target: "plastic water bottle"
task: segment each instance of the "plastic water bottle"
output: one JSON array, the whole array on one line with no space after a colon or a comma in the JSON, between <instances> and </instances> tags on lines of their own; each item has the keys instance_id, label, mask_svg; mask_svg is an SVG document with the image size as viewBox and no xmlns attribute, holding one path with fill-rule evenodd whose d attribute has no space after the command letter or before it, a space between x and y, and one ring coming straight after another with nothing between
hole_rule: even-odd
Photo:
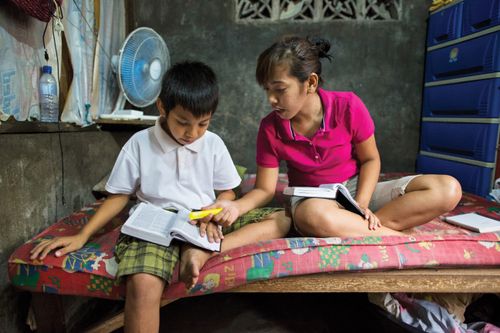
<instances>
[{"instance_id":1,"label":"plastic water bottle","mask_svg":"<svg viewBox=\"0 0 500 333\"><path fill-rule=\"evenodd\" d=\"M40 110L40 120L43 122L58 122L59 114L59 100L58 95L57 82L52 73L52 66L42 66L42 76L40 77L39 86Z\"/></svg>"}]
</instances>

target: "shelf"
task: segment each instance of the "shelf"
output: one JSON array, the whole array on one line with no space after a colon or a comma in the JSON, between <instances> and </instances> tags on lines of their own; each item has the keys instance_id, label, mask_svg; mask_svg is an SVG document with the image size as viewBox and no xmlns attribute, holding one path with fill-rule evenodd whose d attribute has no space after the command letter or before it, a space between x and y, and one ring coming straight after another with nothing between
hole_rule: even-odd
<instances>
[{"instance_id":1,"label":"shelf","mask_svg":"<svg viewBox=\"0 0 500 333\"><path fill-rule=\"evenodd\" d=\"M104 119L98 119L95 124L102 125L123 125L138 126L149 127L154 125L155 124L155 120L142 120L136 119L124 120Z\"/></svg>"},{"instance_id":2,"label":"shelf","mask_svg":"<svg viewBox=\"0 0 500 333\"><path fill-rule=\"evenodd\" d=\"M104 131L128 131L135 132L142 129L150 127L155 125L155 120L141 120L137 119L125 120L100 119L99 119L95 122L99 128Z\"/></svg>"},{"instance_id":3,"label":"shelf","mask_svg":"<svg viewBox=\"0 0 500 333\"><path fill-rule=\"evenodd\" d=\"M73 132L83 132L98 131L99 129L95 124L90 126L84 127L78 126L74 124L61 122L57 123L48 123L36 121L14 121L10 120L6 122L0 122L0 134L17 134L40 133L50 133Z\"/></svg>"},{"instance_id":4,"label":"shelf","mask_svg":"<svg viewBox=\"0 0 500 333\"><path fill-rule=\"evenodd\" d=\"M76 132L87 132L103 130L104 131L130 131L134 132L144 128L154 126L155 122L154 120L140 120L136 119L132 120L123 120L99 119L96 123L89 126L83 127L70 123L58 122L60 123L48 123L36 121L19 121L11 120L4 122L0 122L0 134L18 134L41 133L53 133Z\"/></svg>"}]
</instances>

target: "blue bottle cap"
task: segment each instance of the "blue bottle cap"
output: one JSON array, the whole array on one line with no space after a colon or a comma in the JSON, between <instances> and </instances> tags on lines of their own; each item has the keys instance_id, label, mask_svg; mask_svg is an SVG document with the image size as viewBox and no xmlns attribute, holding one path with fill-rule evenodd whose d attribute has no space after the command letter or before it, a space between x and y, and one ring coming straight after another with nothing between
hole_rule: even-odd
<instances>
[{"instance_id":1,"label":"blue bottle cap","mask_svg":"<svg viewBox=\"0 0 500 333\"><path fill-rule=\"evenodd\" d=\"M42 67L42 72L45 73L51 74L52 72L52 67L47 65Z\"/></svg>"}]
</instances>

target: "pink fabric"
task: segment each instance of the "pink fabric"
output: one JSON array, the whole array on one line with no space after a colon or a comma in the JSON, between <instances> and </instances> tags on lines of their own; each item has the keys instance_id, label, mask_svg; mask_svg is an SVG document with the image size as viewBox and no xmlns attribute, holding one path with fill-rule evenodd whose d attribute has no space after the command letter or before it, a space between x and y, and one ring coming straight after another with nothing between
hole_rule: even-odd
<instances>
[{"instance_id":1,"label":"pink fabric","mask_svg":"<svg viewBox=\"0 0 500 333\"><path fill-rule=\"evenodd\" d=\"M49 22L55 11L56 7L52 0L9 0L27 14L40 20L45 22ZM62 0L57 0L58 5L61 6L62 4Z\"/></svg>"},{"instance_id":2,"label":"pink fabric","mask_svg":"<svg viewBox=\"0 0 500 333\"><path fill-rule=\"evenodd\" d=\"M413 229L409 234L399 237L394 236L345 238L316 238L306 237L279 239L242 246L223 253L210 259L202 269L198 283L190 291L176 278L178 274L174 272L174 281L164 290L163 299L173 299L222 291L256 281L290 276L329 272L384 270L391 269L465 267L473 268L484 267L500 267L500 233L477 234L434 219L428 223ZM125 297L125 282L113 279L116 271L113 249L122 223L126 217L125 211L93 237L85 247L62 257L48 256L43 260L29 260L29 251L40 241L59 236L72 235L85 225L101 202L97 202L63 219L15 250L9 259L8 270L10 281L17 287L28 291L118 299ZM461 205L454 210L453 214L474 211L494 217L500 213L500 206L474 196L464 196Z\"/></svg>"},{"instance_id":3,"label":"pink fabric","mask_svg":"<svg viewBox=\"0 0 500 333\"><path fill-rule=\"evenodd\" d=\"M230 250L212 258L203 267L197 284L192 290L186 290L184 285L175 279L164 291L163 298L170 299L207 294L226 290L255 281L299 275L327 272L423 268L468 267L472 269L482 267L500 267L500 232L479 234L447 224L436 218L428 223L412 229L408 234L400 237L391 236L377 237L373 236L352 238L316 238L306 237L279 239L251 244ZM120 232L121 225L128 215L126 209L92 237L82 249L60 257L49 255L42 260L30 260L29 251L42 240L75 234L84 226L102 202L97 202L62 219L15 250L8 262L8 274L13 286L29 291L119 299L125 296L125 282L114 279L117 267L114 257L114 245ZM460 203L450 214L465 213L475 211L498 219L500 215L500 205L474 195L464 194ZM381 174L381 181L403 176L394 174L390 177Z\"/></svg>"},{"instance_id":4,"label":"pink fabric","mask_svg":"<svg viewBox=\"0 0 500 333\"><path fill-rule=\"evenodd\" d=\"M283 160L287 162L289 180L291 186L317 186L324 183L331 183L342 182L358 173L358 168L353 149L353 145L369 138L374 132L374 123L364 104L353 92L336 92L320 89L318 90L323 106L324 114L323 125L311 139L293 132L290 121L281 118L274 111L266 116L261 122L257 140L257 164L262 167L275 168L279 166L279 162Z\"/></svg>"}]
</instances>

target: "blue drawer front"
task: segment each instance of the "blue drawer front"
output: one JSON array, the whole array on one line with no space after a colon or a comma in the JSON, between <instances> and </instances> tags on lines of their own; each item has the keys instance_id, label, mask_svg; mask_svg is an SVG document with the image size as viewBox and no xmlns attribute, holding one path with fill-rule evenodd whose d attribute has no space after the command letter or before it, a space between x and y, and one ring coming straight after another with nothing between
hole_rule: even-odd
<instances>
[{"instance_id":1,"label":"blue drawer front","mask_svg":"<svg viewBox=\"0 0 500 333\"><path fill-rule=\"evenodd\" d=\"M426 82L450 79L495 72L500 71L500 57L499 46L500 31L494 33L443 48L427 52L426 65Z\"/></svg>"},{"instance_id":2,"label":"blue drawer front","mask_svg":"<svg viewBox=\"0 0 500 333\"><path fill-rule=\"evenodd\" d=\"M500 24L500 0L465 0L463 11L463 35L469 34L484 30Z\"/></svg>"},{"instance_id":3,"label":"blue drawer front","mask_svg":"<svg viewBox=\"0 0 500 333\"><path fill-rule=\"evenodd\" d=\"M427 41L427 46L432 46L461 37L462 23L462 12L463 2L456 5L431 15L429 19Z\"/></svg>"},{"instance_id":4,"label":"blue drawer front","mask_svg":"<svg viewBox=\"0 0 500 333\"><path fill-rule=\"evenodd\" d=\"M496 79L481 80L462 83L430 87L424 88L423 107L423 117L459 117L461 118L468 117L496 118L500 117L500 78Z\"/></svg>"},{"instance_id":5,"label":"blue drawer front","mask_svg":"<svg viewBox=\"0 0 500 333\"><path fill-rule=\"evenodd\" d=\"M491 190L492 186L492 177L493 169L446 160L427 156L419 155L417 162L417 172L427 174L447 174L453 176L460 182L463 191L464 191L486 197Z\"/></svg>"},{"instance_id":6,"label":"blue drawer front","mask_svg":"<svg viewBox=\"0 0 500 333\"><path fill-rule=\"evenodd\" d=\"M423 122L421 130L421 150L429 152L488 162L495 162L496 145L498 138L498 124L451 123L441 122Z\"/></svg>"}]
</instances>

